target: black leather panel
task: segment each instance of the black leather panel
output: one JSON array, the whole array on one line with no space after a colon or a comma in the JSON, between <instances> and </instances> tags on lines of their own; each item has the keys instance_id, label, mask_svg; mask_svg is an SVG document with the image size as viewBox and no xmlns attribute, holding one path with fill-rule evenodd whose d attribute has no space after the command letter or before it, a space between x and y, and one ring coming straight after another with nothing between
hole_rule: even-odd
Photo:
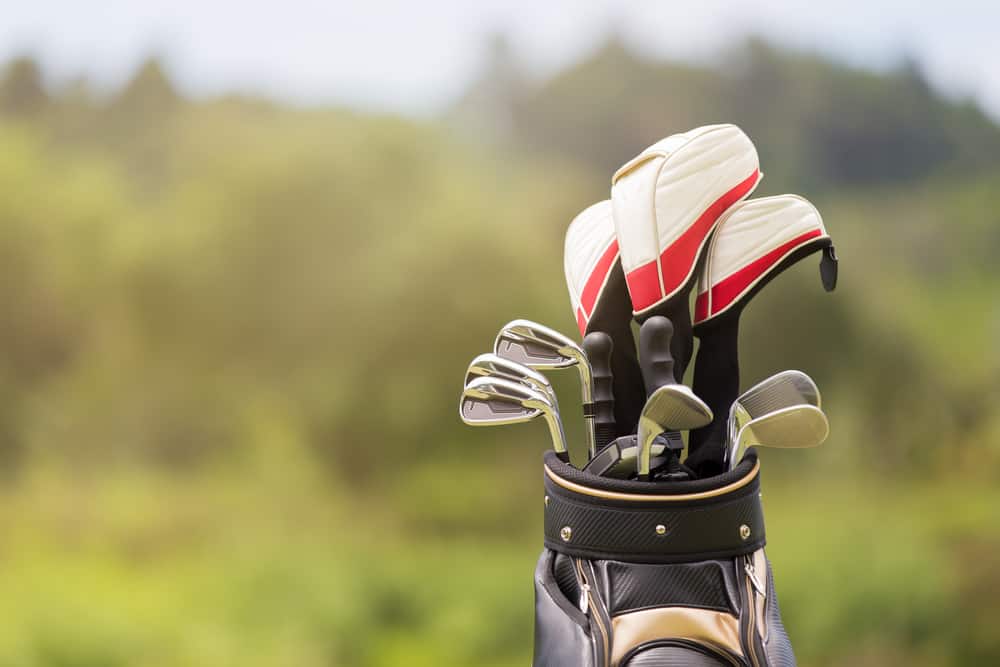
<instances>
[{"instance_id":1,"label":"black leather panel","mask_svg":"<svg viewBox=\"0 0 1000 667\"><path fill-rule=\"evenodd\" d=\"M567 489L545 476L545 492L548 497L545 510L545 544L548 548L579 557L653 563L686 562L751 553L765 544L764 518L759 496L759 479L755 478L746 485L724 495L694 500L636 501L604 498ZM750 529L749 537L745 539L741 532L742 525Z\"/></svg>"},{"instance_id":2,"label":"black leather panel","mask_svg":"<svg viewBox=\"0 0 1000 667\"><path fill-rule=\"evenodd\" d=\"M563 554L556 553L553 560L553 572L557 585L566 598L571 601L577 601L580 597L580 591L575 566L574 560L570 557Z\"/></svg>"},{"instance_id":3,"label":"black leather panel","mask_svg":"<svg viewBox=\"0 0 1000 667\"><path fill-rule=\"evenodd\" d=\"M553 552L545 550L540 557L535 573L535 627L533 667L594 667L594 655L586 618L572 603L563 597L553 575Z\"/></svg>"},{"instance_id":4,"label":"black leather panel","mask_svg":"<svg viewBox=\"0 0 1000 667\"><path fill-rule=\"evenodd\" d=\"M768 572L768 598L767 602L768 634L765 650L767 655L769 667L796 667L796 661L790 641L782 622L774 582L774 577L769 560L767 564Z\"/></svg>"},{"instance_id":5,"label":"black leather panel","mask_svg":"<svg viewBox=\"0 0 1000 667\"><path fill-rule=\"evenodd\" d=\"M610 613L615 615L647 608L669 606L683 606L720 611L736 615L739 599L733 578L732 562L710 560L696 563L672 564L644 564L609 561L600 563L600 569L607 581L605 590L609 591Z\"/></svg>"}]
</instances>

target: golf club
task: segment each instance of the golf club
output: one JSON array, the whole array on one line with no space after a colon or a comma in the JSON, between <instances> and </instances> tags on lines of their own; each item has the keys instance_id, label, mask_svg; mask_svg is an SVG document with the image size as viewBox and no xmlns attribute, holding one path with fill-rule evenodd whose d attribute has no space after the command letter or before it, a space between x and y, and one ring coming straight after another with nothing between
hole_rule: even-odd
<instances>
[{"instance_id":1,"label":"golf club","mask_svg":"<svg viewBox=\"0 0 1000 667\"><path fill-rule=\"evenodd\" d=\"M593 390L595 449L589 453L591 460L606 446L616 438L614 382L612 367L613 341L610 335L599 331L593 331L585 336L582 342L582 346L591 365Z\"/></svg>"},{"instance_id":2,"label":"golf club","mask_svg":"<svg viewBox=\"0 0 1000 667\"><path fill-rule=\"evenodd\" d=\"M636 472L639 449L637 435L619 437L598 452L597 456L590 460L583 471L608 478L627 479ZM651 458L650 469L651 475L658 467L669 464L669 458L677 458L683 450L684 443L679 432L670 431L654 438L651 448Z\"/></svg>"},{"instance_id":3,"label":"golf club","mask_svg":"<svg viewBox=\"0 0 1000 667\"><path fill-rule=\"evenodd\" d=\"M638 430L639 459L637 465L638 478L643 481L649 481L651 451L653 440L663 432L669 430L673 431L686 430L703 426L712 420L712 411L687 386L678 384L666 384L656 389L648 398L640 415Z\"/></svg>"},{"instance_id":4,"label":"golf club","mask_svg":"<svg viewBox=\"0 0 1000 667\"><path fill-rule=\"evenodd\" d=\"M829 423L823 411L816 406L804 404L782 408L755 418L747 419L747 413L741 409L737 409L737 422L742 423L730 449L729 456L731 462L729 469L733 468L748 446L762 446L778 448L805 448L818 446L824 442L829 433Z\"/></svg>"},{"instance_id":5,"label":"golf club","mask_svg":"<svg viewBox=\"0 0 1000 667\"><path fill-rule=\"evenodd\" d=\"M466 386L476 377L490 376L498 377L522 384L529 385L546 395L550 400L554 408L558 411L559 407L556 394L547 378L540 373L522 364L502 357L493 353L483 353L473 359L468 368L465 378Z\"/></svg>"},{"instance_id":6,"label":"golf club","mask_svg":"<svg viewBox=\"0 0 1000 667\"><path fill-rule=\"evenodd\" d=\"M784 408L801 405L821 406L821 395L814 381L804 372L796 370L787 370L775 374L756 384L744 392L731 404L727 425L727 445L724 452L724 469L729 470L736 464L734 448L740 428L745 422Z\"/></svg>"},{"instance_id":7,"label":"golf club","mask_svg":"<svg viewBox=\"0 0 1000 667\"><path fill-rule=\"evenodd\" d=\"M613 380L614 437L634 434L640 411L645 398L632 327L633 311L621 262L610 199L588 207L570 223L565 236L564 267L571 306L582 337L592 332L603 332L612 338L611 365ZM603 437L597 432L598 448ZM611 421L604 425L610 429Z\"/></svg>"},{"instance_id":8,"label":"golf club","mask_svg":"<svg viewBox=\"0 0 1000 667\"><path fill-rule=\"evenodd\" d=\"M546 326L524 319L516 319L502 327L495 341L494 351L497 355L520 363L536 370L558 369L576 366L579 372L588 452L594 453L596 440L594 429L593 383L591 367L584 350L576 343L564 335Z\"/></svg>"},{"instance_id":9,"label":"golf club","mask_svg":"<svg viewBox=\"0 0 1000 667\"><path fill-rule=\"evenodd\" d=\"M569 458L562 426L558 413L552 404L544 394L530 387L498 377L483 376L474 378L464 389L461 396L459 408L460 417L466 424L474 426L488 426L518 423L530 421L540 415L544 417L549 428L555 451L561 460L568 463Z\"/></svg>"},{"instance_id":10,"label":"golf club","mask_svg":"<svg viewBox=\"0 0 1000 667\"><path fill-rule=\"evenodd\" d=\"M670 344L678 379L682 379L693 349L692 324L689 295L697 280L699 266L721 216L732 206L749 195L761 180L758 155L753 143L740 128L730 123L697 127L687 132L671 135L650 146L620 168L612 178L612 210L621 259L635 317L640 323L651 315L663 315L671 319L676 332Z\"/></svg>"},{"instance_id":11,"label":"golf club","mask_svg":"<svg viewBox=\"0 0 1000 667\"><path fill-rule=\"evenodd\" d=\"M732 207L723 217L710 243L699 277L695 307L694 330L700 341L692 388L713 410L716 416L712 424L692 432L689 437L689 453L686 464L702 476L717 474L727 469L725 461L728 451L726 415L739 392L740 380L738 353L739 327L742 311L759 291L784 271L814 252L823 251L820 272L824 288L829 292L836 287L837 263L832 243L817 209L804 198L792 194L746 200Z\"/></svg>"}]
</instances>

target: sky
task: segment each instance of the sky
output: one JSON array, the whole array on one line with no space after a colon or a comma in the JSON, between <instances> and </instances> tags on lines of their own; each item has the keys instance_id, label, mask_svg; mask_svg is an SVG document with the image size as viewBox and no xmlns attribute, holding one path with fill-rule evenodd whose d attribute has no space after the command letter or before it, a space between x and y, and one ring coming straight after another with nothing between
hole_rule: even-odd
<instances>
[{"instance_id":1,"label":"sky","mask_svg":"<svg viewBox=\"0 0 1000 667\"><path fill-rule=\"evenodd\" d=\"M270 3L223 0L108 0L98 3L50 0L0 0L0 61L25 53L37 56L53 85L84 74L107 90L120 85L148 55L159 55L183 91L200 97L235 91L259 94L303 105L341 105L419 115L434 114L455 98L480 69L488 36L499 31L507 35L524 67L538 78L549 76L598 48L610 31L619 33L638 51L649 56L699 62L712 59L719 51L753 33L779 44L824 53L854 65L882 69L897 65L905 55L917 60L935 85L953 97L975 97L994 117L1000 119L1000 3L964 0L936 2L842 0L838 3L702 0L698 2L594 0L426 0L422 2L285 0Z\"/></svg>"}]
</instances>

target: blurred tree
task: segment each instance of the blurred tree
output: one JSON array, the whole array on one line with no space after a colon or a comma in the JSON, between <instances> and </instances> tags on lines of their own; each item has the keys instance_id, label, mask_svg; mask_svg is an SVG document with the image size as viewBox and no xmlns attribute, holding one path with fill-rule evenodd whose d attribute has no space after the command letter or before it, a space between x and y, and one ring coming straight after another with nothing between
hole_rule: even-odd
<instances>
[{"instance_id":1,"label":"blurred tree","mask_svg":"<svg viewBox=\"0 0 1000 667\"><path fill-rule=\"evenodd\" d=\"M9 62L0 80L0 115L6 115L27 118L37 115L45 109L48 103L48 96L45 90L40 69L37 63L32 57L23 56L14 59Z\"/></svg>"},{"instance_id":2,"label":"blurred tree","mask_svg":"<svg viewBox=\"0 0 1000 667\"><path fill-rule=\"evenodd\" d=\"M488 41L486 62L478 79L470 86L448 114L448 122L463 133L477 141L495 144L505 143L513 137L515 117L528 86L526 76L518 63L508 37L502 33L494 33Z\"/></svg>"},{"instance_id":3,"label":"blurred tree","mask_svg":"<svg viewBox=\"0 0 1000 667\"><path fill-rule=\"evenodd\" d=\"M895 72L881 74L849 68L815 55L778 49L755 37L725 53L717 66L701 66L652 61L633 54L621 39L614 36L593 56L528 89L514 111L512 135L524 150L556 152L610 173L637 152L662 136L666 127L675 131L714 122L733 122L743 127L758 144L768 188L817 191L833 187L907 182L946 169L980 169L1000 165L1000 131L976 105L955 105L932 91L915 60L906 58ZM473 89L489 88L492 74L488 73ZM495 119L482 114L481 121L500 131Z\"/></svg>"},{"instance_id":4,"label":"blurred tree","mask_svg":"<svg viewBox=\"0 0 1000 667\"><path fill-rule=\"evenodd\" d=\"M184 106L184 102L176 90L160 60L152 56L142 64L128 83L108 104L99 118L98 136L124 157L128 169L136 173L135 185L150 193L160 191L167 186L171 166L170 123Z\"/></svg>"},{"instance_id":5,"label":"blurred tree","mask_svg":"<svg viewBox=\"0 0 1000 667\"><path fill-rule=\"evenodd\" d=\"M181 100L159 59L152 56L140 66L132 78L111 102L108 110L111 115L129 118L141 118L152 120L173 110L181 104Z\"/></svg>"}]
</instances>

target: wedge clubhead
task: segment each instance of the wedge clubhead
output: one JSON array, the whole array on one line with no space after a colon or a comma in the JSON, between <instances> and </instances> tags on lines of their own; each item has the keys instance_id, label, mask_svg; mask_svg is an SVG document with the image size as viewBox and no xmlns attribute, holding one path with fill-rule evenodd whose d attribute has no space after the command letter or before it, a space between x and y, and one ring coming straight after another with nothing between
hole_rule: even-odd
<instances>
[{"instance_id":1,"label":"wedge clubhead","mask_svg":"<svg viewBox=\"0 0 1000 667\"><path fill-rule=\"evenodd\" d=\"M801 405L821 406L821 396L818 388L812 379L805 373L795 370L787 370L775 374L753 386L737 398L731 405L727 426L727 444L725 450L724 469L728 470L733 468L737 462L738 436L741 428L750 421L781 409Z\"/></svg>"},{"instance_id":2,"label":"wedge clubhead","mask_svg":"<svg viewBox=\"0 0 1000 667\"><path fill-rule=\"evenodd\" d=\"M664 431L675 431L688 430L706 425L712 421L713 416L710 408L685 385L677 384L667 384L658 388L648 397L640 416L638 427L639 458L637 464L637 469L640 480L649 480L650 462L653 440Z\"/></svg>"},{"instance_id":3,"label":"wedge clubhead","mask_svg":"<svg viewBox=\"0 0 1000 667\"><path fill-rule=\"evenodd\" d=\"M562 426L557 412L548 398L541 392L528 386L497 377L486 376L475 378L465 386L460 399L459 411L460 417L466 424L474 426L490 426L526 422L543 415L549 428L554 449L561 459L568 462L568 455Z\"/></svg>"},{"instance_id":4,"label":"wedge clubhead","mask_svg":"<svg viewBox=\"0 0 1000 667\"><path fill-rule=\"evenodd\" d=\"M779 448L804 448L815 447L823 443L829 434L829 424L826 416L820 408L812 405L797 405L779 409L746 421L741 427L737 435L731 451L731 470L748 446L761 446Z\"/></svg>"}]
</instances>

